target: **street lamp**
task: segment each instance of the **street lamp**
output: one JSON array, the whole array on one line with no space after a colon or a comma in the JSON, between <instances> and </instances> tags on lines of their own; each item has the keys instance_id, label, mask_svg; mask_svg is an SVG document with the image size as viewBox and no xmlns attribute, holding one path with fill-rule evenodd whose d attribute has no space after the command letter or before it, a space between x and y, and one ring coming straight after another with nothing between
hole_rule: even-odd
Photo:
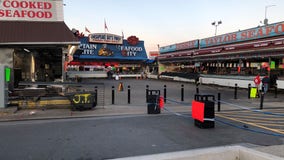
<instances>
[{"instance_id":1,"label":"street lamp","mask_svg":"<svg viewBox=\"0 0 284 160\"><path fill-rule=\"evenodd\" d=\"M217 34L217 28L221 23L222 25L222 21L221 20L217 22L216 21L212 22L212 25L215 26L215 37Z\"/></svg>"},{"instance_id":2,"label":"street lamp","mask_svg":"<svg viewBox=\"0 0 284 160\"><path fill-rule=\"evenodd\" d=\"M277 6L275 5L269 5L265 6L265 14L264 25L268 25L267 13L267 9L270 7Z\"/></svg>"}]
</instances>

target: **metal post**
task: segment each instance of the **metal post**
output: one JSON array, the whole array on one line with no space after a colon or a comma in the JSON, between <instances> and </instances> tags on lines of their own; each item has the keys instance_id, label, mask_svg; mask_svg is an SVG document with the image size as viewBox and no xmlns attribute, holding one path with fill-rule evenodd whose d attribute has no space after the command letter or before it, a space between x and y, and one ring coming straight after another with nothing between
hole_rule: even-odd
<instances>
[{"instance_id":1,"label":"metal post","mask_svg":"<svg viewBox=\"0 0 284 160\"><path fill-rule=\"evenodd\" d=\"M251 86L251 84L248 84L248 99L250 99Z\"/></svg>"},{"instance_id":2,"label":"metal post","mask_svg":"<svg viewBox=\"0 0 284 160\"><path fill-rule=\"evenodd\" d=\"M166 85L164 85L164 103L166 103L166 98L167 92Z\"/></svg>"},{"instance_id":3,"label":"metal post","mask_svg":"<svg viewBox=\"0 0 284 160\"><path fill-rule=\"evenodd\" d=\"M99 87L95 86L95 102L97 106L98 98L98 89L97 88Z\"/></svg>"},{"instance_id":4,"label":"metal post","mask_svg":"<svg viewBox=\"0 0 284 160\"><path fill-rule=\"evenodd\" d=\"M146 102L148 102L148 97L149 85L146 85Z\"/></svg>"},{"instance_id":5,"label":"metal post","mask_svg":"<svg viewBox=\"0 0 284 160\"><path fill-rule=\"evenodd\" d=\"M264 91L261 91L261 97L260 101L261 99L260 104L260 110L264 109L263 108L264 95Z\"/></svg>"},{"instance_id":6,"label":"metal post","mask_svg":"<svg viewBox=\"0 0 284 160\"><path fill-rule=\"evenodd\" d=\"M196 94L199 94L199 85L200 84L196 83Z\"/></svg>"},{"instance_id":7,"label":"metal post","mask_svg":"<svg viewBox=\"0 0 284 160\"><path fill-rule=\"evenodd\" d=\"M221 101L220 103L221 97L221 93L218 93L218 112L220 112L221 108Z\"/></svg>"},{"instance_id":8,"label":"metal post","mask_svg":"<svg viewBox=\"0 0 284 160\"><path fill-rule=\"evenodd\" d=\"M234 99L237 99L237 84L235 84Z\"/></svg>"},{"instance_id":9,"label":"metal post","mask_svg":"<svg viewBox=\"0 0 284 160\"><path fill-rule=\"evenodd\" d=\"M275 91L275 95L274 98L277 98L277 85L276 83L274 87Z\"/></svg>"},{"instance_id":10,"label":"metal post","mask_svg":"<svg viewBox=\"0 0 284 160\"><path fill-rule=\"evenodd\" d=\"M114 88L116 87L112 86L112 104L114 104L115 96L115 89Z\"/></svg>"},{"instance_id":11,"label":"metal post","mask_svg":"<svg viewBox=\"0 0 284 160\"><path fill-rule=\"evenodd\" d=\"M128 104L130 104L130 86L128 84Z\"/></svg>"},{"instance_id":12,"label":"metal post","mask_svg":"<svg viewBox=\"0 0 284 160\"><path fill-rule=\"evenodd\" d=\"M184 101L184 85L182 83L181 88L181 101Z\"/></svg>"}]
</instances>

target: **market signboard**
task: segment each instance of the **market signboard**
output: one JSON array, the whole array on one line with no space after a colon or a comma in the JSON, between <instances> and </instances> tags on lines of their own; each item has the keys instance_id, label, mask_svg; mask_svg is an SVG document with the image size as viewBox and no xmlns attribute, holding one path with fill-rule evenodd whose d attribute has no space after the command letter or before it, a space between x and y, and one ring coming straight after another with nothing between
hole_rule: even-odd
<instances>
[{"instance_id":1,"label":"market signboard","mask_svg":"<svg viewBox=\"0 0 284 160\"><path fill-rule=\"evenodd\" d=\"M92 33L94 34L89 34L89 42L92 43L101 43L116 44L121 44L123 43L123 39L122 36L114 35L115 34L103 33Z\"/></svg>"},{"instance_id":2,"label":"market signboard","mask_svg":"<svg viewBox=\"0 0 284 160\"><path fill-rule=\"evenodd\" d=\"M199 42L198 44L199 40L193 40L191 41L190 41L179 43L176 44L176 49L177 51L181 50L192 49L198 48Z\"/></svg>"},{"instance_id":3,"label":"market signboard","mask_svg":"<svg viewBox=\"0 0 284 160\"><path fill-rule=\"evenodd\" d=\"M276 23L265 26L260 26L258 27L245 30L231 33L221 35L207 38L203 39L200 40L200 48L204 48L209 47L221 45L234 43L238 42L242 42L252 40L263 38L266 38L276 36L284 35L284 22L278 22L280 23Z\"/></svg>"},{"instance_id":4,"label":"market signboard","mask_svg":"<svg viewBox=\"0 0 284 160\"><path fill-rule=\"evenodd\" d=\"M118 44L96 43L90 43L88 37L83 37L80 39L80 43L79 47L75 52L73 56L74 60L95 60L93 59L100 60L114 60L112 61L119 60L147 60L147 56L146 51L144 45L144 41L140 41L137 37L133 36L132 36L127 39L128 40L123 40L123 44Z\"/></svg>"},{"instance_id":5,"label":"market signboard","mask_svg":"<svg viewBox=\"0 0 284 160\"><path fill-rule=\"evenodd\" d=\"M161 54L171 52L177 51L176 50L176 44L174 44L172 45L164 46L159 48L160 55Z\"/></svg>"},{"instance_id":6,"label":"market signboard","mask_svg":"<svg viewBox=\"0 0 284 160\"><path fill-rule=\"evenodd\" d=\"M12 21L64 21L63 12L63 1L61 0L8 0L0 0L0 18L3 22L3 20Z\"/></svg>"}]
</instances>

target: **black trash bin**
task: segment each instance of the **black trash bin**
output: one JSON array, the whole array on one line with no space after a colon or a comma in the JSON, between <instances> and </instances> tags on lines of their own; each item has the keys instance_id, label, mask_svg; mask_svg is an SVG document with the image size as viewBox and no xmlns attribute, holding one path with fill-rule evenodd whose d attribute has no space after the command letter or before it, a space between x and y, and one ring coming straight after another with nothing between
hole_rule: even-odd
<instances>
[{"instance_id":1,"label":"black trash bin","mask_svg":"<svg viewBox=\"0 0 284 160\"><path fill-rule=\"evenodd\" d=\"M192 107L192 112L199 112L197 113L192 113L194 120L195 127L196 126L200 128L214 128L215 126L215 112L214 108L215 104L215 96L213 95L203 94L205 95L197 94L196 94L194 98L195 102L194 100ZM197 118L194 115L201 117L202 118ZM212 98L211 99L211 100L208 99Z\"/></svg>"},{"instance_id":2,"label":"black trash bin","mask_svg":"<svg viewBox=\"0 0 284 160\"><path fill-rule=\"evenodd\" d=\"M147 95L147 113L150 114L159 114L160 112L159 100L160 94L160 90L148 90Z\"/></svg>"}]
</instances>

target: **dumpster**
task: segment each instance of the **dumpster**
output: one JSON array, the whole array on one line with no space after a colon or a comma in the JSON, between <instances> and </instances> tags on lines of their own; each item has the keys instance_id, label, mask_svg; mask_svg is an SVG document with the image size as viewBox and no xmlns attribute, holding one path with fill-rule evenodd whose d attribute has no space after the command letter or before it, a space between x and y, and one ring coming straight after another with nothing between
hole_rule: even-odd
<instances>
[{"instance_id":1,"label":"dumpster","mask_svg":"<svg viewBox=\"0 0 284 160\"><path fill-rule=\"evenodd\" d=\"M160 90L148 90L147 93L147 113L150 114L159 114L160 112L160 108L159 104L160 105L159 101L160 97Z\"/></svg>"},{"instance_id":2,"label":"dumpster","mask_svg":"<svg viewBox=\"0 0 284 160\"><path fill-rule=\"evenodd\" d=\"M215 119L214 121L215 116L215 112L214 108L215 102L215 96L213 95L203 94L205 95L197 94L196 94L193 101L192 102L192 117L194 120L195 127L196 126L200 128L214 128L215 124ZM209 100L210 99L212 100Z\"/></svg>"}]
</instances>

